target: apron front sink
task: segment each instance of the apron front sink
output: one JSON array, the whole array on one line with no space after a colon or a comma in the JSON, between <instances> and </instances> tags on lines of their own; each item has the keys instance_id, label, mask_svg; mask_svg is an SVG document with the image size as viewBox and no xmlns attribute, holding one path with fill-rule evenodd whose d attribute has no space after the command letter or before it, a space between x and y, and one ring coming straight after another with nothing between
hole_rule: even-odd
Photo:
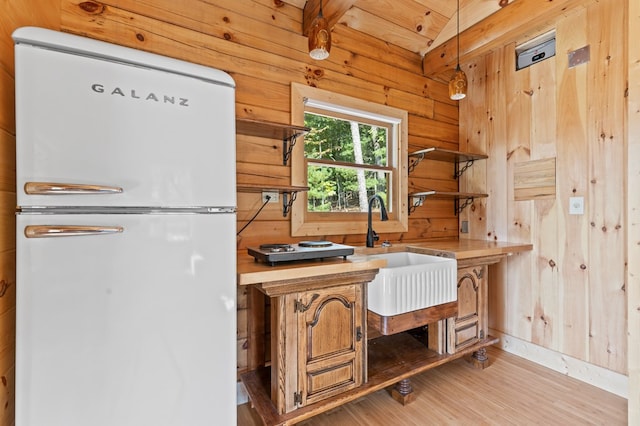
<instances>
[{"instance_id":1,"label":"apron front sink","mask_svg":"<svg viewBox=\"0 0 640 426\"><path fill-rule=\"evenodd\" d=\"M453 259L409 252L399 252L366 256L371 259L383 259L387 260L387 266L380 269L374 280L368 284L368 309L382 316L392 316L430 307L457 300L457 261Z\"/></svg>"}]
</instances>

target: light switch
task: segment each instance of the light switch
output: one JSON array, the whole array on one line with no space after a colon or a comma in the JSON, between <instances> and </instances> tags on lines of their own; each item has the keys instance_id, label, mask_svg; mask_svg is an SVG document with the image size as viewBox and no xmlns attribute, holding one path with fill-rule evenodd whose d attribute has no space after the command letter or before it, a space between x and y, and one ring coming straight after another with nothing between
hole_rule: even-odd
<instances>
[{"instance_id":1,"label":"light switch","mask_svg":"<svg viewBox=\"0 0 640 426\"><path fill-rule=\"evenodd\" d=\"M569 202L569 214L572 215L583 215L584 213L584 197L570 197Z\"/></svg>"}]
</instances>

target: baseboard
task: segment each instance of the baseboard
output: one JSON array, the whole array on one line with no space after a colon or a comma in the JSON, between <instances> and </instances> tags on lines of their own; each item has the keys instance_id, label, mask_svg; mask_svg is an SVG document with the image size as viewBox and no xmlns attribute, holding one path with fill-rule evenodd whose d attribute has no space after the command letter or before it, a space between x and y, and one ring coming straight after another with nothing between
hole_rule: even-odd
<instances>
[{"instance_id":1,"label":"baseboard","mask_svg":"<svg viewBox=\"0 0 640 426\"><path fill-rule=\"evenodd\" d=\"M505 351L541 365L619 396L628 399L628 377L624 375L577 359L560 353L494 330L490 330L491 335L500 338L500 342L496 345Z\"/></svg>"}]
</instances>

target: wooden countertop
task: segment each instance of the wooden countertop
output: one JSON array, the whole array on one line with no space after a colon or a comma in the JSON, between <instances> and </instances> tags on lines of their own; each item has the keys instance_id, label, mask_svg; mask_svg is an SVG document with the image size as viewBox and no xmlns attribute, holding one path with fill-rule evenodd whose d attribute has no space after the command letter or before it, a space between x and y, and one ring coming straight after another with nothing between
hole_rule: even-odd
<instances>
[{"instance_id":1,"label":"wooden countertop","mask_svg":"<svg viewBox=\"0 0 640 426\"><path fill-rule=\"evenodd\" d=\"M273 266L260 262L256 262L253 257L245 253L238 256L237 271L237 281L238 285L246 285L291 279L306 278L318 276L323 276L331 274L354 272L377 269L386 265L386 260L373 260L367 259L361 256L351 256L345 260L340 257L332 258L321 260L314 260L294 262L279 264Z\"/></svg>"},{"instance_id":2,"label":"wooden countertop","mask_svg":"<svg viewBox=\"0 0 640 426\"><path fill-rule=\"evenodd\" d=\"M394 244L390 247L377 247L373 248L355 247L355 254L345 260L340 257L322 260L294 262L272 266L259 262L255 262L253 257L246 253L239 253L237 264L237 281L239 285L246 285L291 279L306 278L331 274L354 272L376 269L386 266L386 261L368 259L365 255L383 253L409 251L426 254L437 255L462 260L490 256L505 256L534 249L532 244L494 241L460 239L454 240L431 241L422 243Z\"/></svg>"},{"instance_id":3,"label":"wooden countertop","mask_svg":"<svg viewBox=\"0 0 640 426\"><path fill-rule=\"evenodd\" d=\"M475 240L460 239L462 240L438 241L416 244L408 244L408 247L413 251L426 254L439 255L443 253L448 253L458 260L489 256L504 255L509 255L521 252L531 251L534 245L526 243L515 243L495 241Z\"/></svg>"}]
</instances>

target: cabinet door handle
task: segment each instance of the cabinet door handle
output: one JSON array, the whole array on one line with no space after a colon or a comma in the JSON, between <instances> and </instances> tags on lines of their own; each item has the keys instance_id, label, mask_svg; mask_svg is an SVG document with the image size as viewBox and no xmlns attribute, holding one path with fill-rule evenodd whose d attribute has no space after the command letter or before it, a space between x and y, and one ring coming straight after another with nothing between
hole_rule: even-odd
<instances>
[{"instance_id":1,"label":"cabinet door handle","mask_svg":"<svg viewBox=\"0 0 640 426\"><path fill-rule=\"evenodd\" d=\"M356 341L361 341L363 337L363 334L360 326L359 325L356 329Z\"/></svg>"}]
</instances>

